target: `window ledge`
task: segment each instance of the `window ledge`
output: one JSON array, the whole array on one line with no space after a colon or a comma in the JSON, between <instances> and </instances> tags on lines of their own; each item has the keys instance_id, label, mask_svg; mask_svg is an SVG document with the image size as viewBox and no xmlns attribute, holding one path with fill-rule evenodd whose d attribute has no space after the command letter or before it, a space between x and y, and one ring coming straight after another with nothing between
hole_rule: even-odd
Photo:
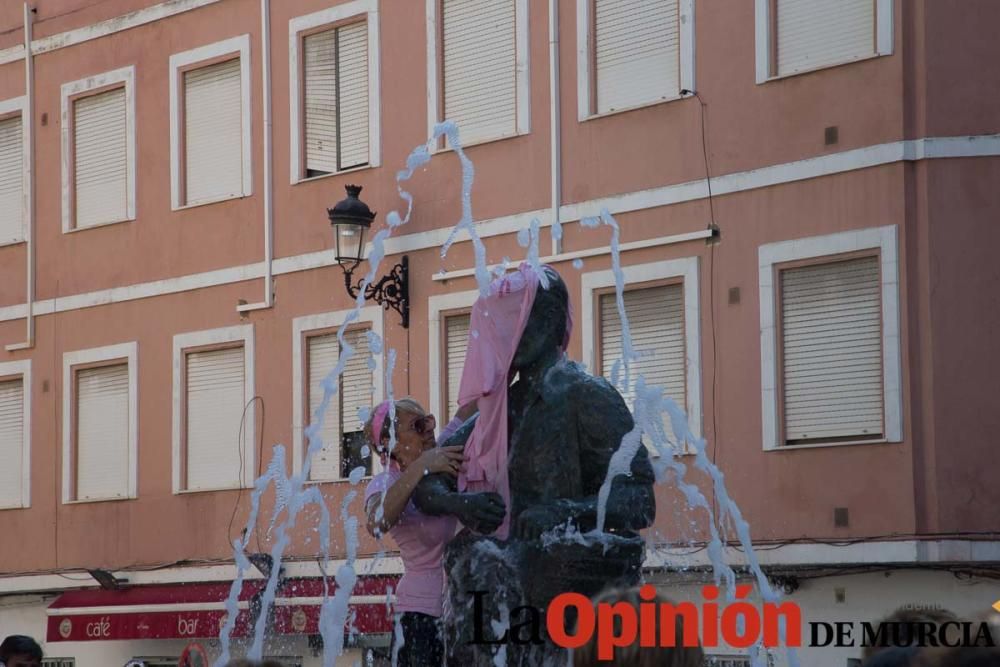
<instances>
[{"instance_id":1,"label":"window ledge","mask_svg":"<svg viewBox=\"0 0 1000 667\"><path fill-rule=\"evenodd\" d=\"M25 239L15 239L17 240L4 241L0 242L0 247L14 246L27 243Z\"/></svg>"},{"instance_id":2,"label":"window ledge","mask_svg":"<svg viewBox=\"0 0 1000 667\"><path fill-rule=\"evenodd\" d=\"M183 495L207 493L213 493L227 491L234 491L249 490L253 488L253 484L249 485L237 485L224 487L220 487L208 489L182 489L173 491L174 495Z\"/></svg>"},{"instance_id":3,"label":"window ledge","mask_svg":"<svg viewBox=\"0 0 1000 667\"><path fill-rule=\"evenodd\" d=\"M82 227L75 227L63 230L63 234L71 234L104 227L131 222L136 219L132 217L89 225Z\"/></svg>"},{"instance_id":4,"label":"window ledge","mask_svg":"<svg viewBox=\"0 0 1000 667\"><path fill-rule=\"evenodd\" d=\"M75 505L99 503L118 502L138 499L137 496L121 496L123 497L102 498L67 500L63 500L61 504L68 505Z\"/></svg>"},{"instance_id":5,"label":"window ledge","mask_svg":"<svg viewBox=\"0 0 1000 667\"><path fill-rule=\"evenodd\" d=\"M761 85L802 75L808 74L852 64L884 57L891 55L874 53L831 63L778 75L778 74L771 76L757 85Z\"/></svg>"},{"instance_id":6,"label":"window ledge","mask_svg":"<svg viewBox=\"0 0 1000 667\"><path fill-rule=\"evenodd\" d=\"M14 505L6 505L0 506L0 512L8 511L13 510L30 509L30 505L18 504Z\"/></svg>"},{"instance_id":7,"label":"window ledge","mask_svg":"<svg viewBox=\"0 0 1000 667\"><path fill-rule=\"evenodd\" d=\"M341 478L337 479L311 479L304 482L307 485L334 484L341 484L345 483L350 484L350 479L346 478ZM359 484L366 481L371 481L375 475L369 475L361 478L358 483Z\"/></svg>"},{"instance_id":8,"label":"window ledge","mask_svg":"<svg viewBox=\"0 0 1000 667\"><path fill-rule=\"evenodd\" d=\"M301 177L296 180L292 181L292 185L304 184L322 180L337 176L359 172L375 168L379 166L378 164L370 164L363 165L321 175L309 177Z\"/></svg>"},{"instance_id":9,"label":"window ledge","mask_svg":"<svg viewBox=\"0 0 1000 667\"><path fill-rule=\"evenodd\" d=\"M678 95L636 105L599 113L594 113L578 119L580 123L600 119L625 113L636 110L643 109L686 99L694 95L682 95Z\"/></svg>"},{"instance_id":10,"label":"window ledge","mask_svg":"<svg viewBox=\"0 0 1000 667\"><path fill-rule=\"evenodd\" d=\"M857 440L840 442L809 444L772 446L763 448L767 452L777 452L791 450L826 448L866 445L898 444L902 441L891 441L885 438L873 440Z\"/></svg>"},{"instance_id":11,"label":"window ledge","mask_svg":"<svg viewBox=\"0 0 1000 667\"><path fill-rule=\"evenodd\" d=\"M517 132L490 138L482 139L462 144L462 149L466 150L470 148L526 136L530 134L530 131ZM447 135L442 135L442 138L445 142L443 146L436 146L431 150L431 154L440 154L454 152L454 148L447 142Z\"/></svg>"},{"instance_id":12,"label":"window ledge","mask_svg":"<svg viewBox=\"0 0 1000 667\"><path fill-rule=\"evenodd\" d=\"M251 197L252 193L243 193L237 194L228 195L214 199L185 204L178 206L172 206L172 211L181 211L219 203Z\"/></svg>"}]
</instances>

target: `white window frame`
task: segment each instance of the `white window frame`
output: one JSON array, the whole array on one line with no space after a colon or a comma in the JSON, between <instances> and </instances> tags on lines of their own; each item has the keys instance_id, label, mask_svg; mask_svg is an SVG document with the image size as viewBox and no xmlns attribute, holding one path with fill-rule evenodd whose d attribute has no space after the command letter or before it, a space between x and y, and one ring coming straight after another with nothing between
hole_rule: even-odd
<instances>
[{"instance_id":1,"label":"white window frame","mask_svg":"<svg viewBox=\"0 0 1000 667\"><path fill-rule=\"evenodd\" d=\"M470 290L428 297L429 365L429 400L430 412L438 417L444 415L446 406L442 400L443 378L447 377L447 369L442 354L442 336L445 329L445 318L453 311L471 308L481 293L477 290Z\"/></svg>"},{"instance_id":2,"label":"white window frame","mask_svg":"<svg viewBox=\"0 0 1000 667\"><path fill-rule=\"evenodd\" d=\"M475 142L463 143L463 149L472 146L512 138L530 133L530 53L528 20L529 16L528 0L515 0L516 131L513 135L483 139ZM433 136L435 125L444 120L441 116L441 50L439 40L441 15L440 8L442 0L426 0L427 74L427 103L428 137ZM435 152L451 150L446 141L442 145L439 141L432 147Z\"/></svg>"},{"instance_id":3,"label":"white window frame","mask_svg":"<svg viewBox=\"0 0 1000 667\"><path fill-rule=\"evenodd\" d=\"M64 353L63 360L62 459L62 504L75 504L119 501L137 498L138 456L138 343L134 341L125 343ZM74 403L78 398L76 393L75 368L79 366L123 360L127 362L128 370L129 417L128 432L128 450L129 456L127 497L122 498L74 499L72 494L75 469L70 463L73 459L72 452L76 445L73 425Z\"/></svg>"},{"instance_id":4,"label":"white window frame","mask_svg":"<svg viewBox=\"0 0 1000 667\"><path fill-rule=\"evenodd\" d=\"M250 38L249 33L171 55L169 62L170 159L171 163L171 208L175 211L251 196L253 191L252 154L252 135ZM211 200L189 204L181 199L181 194L184 171L182 144L185 131L181 124L182 117L181 106L183 102L182 85L184 72L198 68L199 64L211 65L215 61L231 55L239 55L241 71L242 143L242 192L234 196L226 196Z\"/></svg>"},{"instance_id":5,"label":"white window frame","mask_svg":"<svg viewBox=\"0 0 1000 667\"><path fill-rule=\"evenodd\" d=\"M0 120L8 120L13 117L20 116L22 123L22 202L21 233L19 238L8 241L0 240L0 247L25 243L27 236L27 218L28 214L27 199L27 187L29 183L28 158L30 147L27 126L29 119L27 113L27 98L23 96L6 100L0 101Z\"/></svg>"},{"instance_id":6,"label":"white window frame","mask_svg":"<svg viewBox=\"0 0 1000 667\"><path fill-rule=\"evenodd\" d=\"M379 15L377 0L354 0L324 10L291 19L289 23L290 147L291 152L290 165L291 184L315 180L331 176L380 166L381 150L380 117L381 117ZM367 24L368 38L369 160L367 165L350 168L314 177L305 177L303 159L305 138L304 125L304 89L302 83L303 54L302 49L302 33L363 15Z\"/></svg>"},{"instance_id":7,"label":"white window frame","mask_svg":"<svg viewBox=\"0 0 1000 667\"><path fill-rule=\"evenodd\" d=\"M772 15L772 3L776 0L755 0L755 51L756 83L759 84L818 71L845 64L893 54L894 30L894 0L876 0L875 24L876 46L874 55L795 72L783 75L776 75L776 64L773 57L773 41L777 36L773 34Z\"/></svg>"},{"instance_id":8,"label":"white window frame","mask_svg":"<svg viewBox=\"0 0 1000 667\"><path fill-rule=\"evenodd\" d=\"M592 90L596 82L593 67L593 17L592 7L594 0L577 0L577 76L578 120L581 121L613 115L636 109L682 99L681 95L602 113L597 113L592 107ZM695 91L695 0L679 0L680 29L679 40L680 89Z\"/></svg>"},{"instance_id":9,"label":"white window frame","mask_svg":"<svg viewBox=\"0 0 1000 667\"><path fill-rule=\"evenodd\" d=\"M881 443L902 441L902 395L897 230L895 225L879 227L766 244L759 247L759 269L762 417L762 434L763 450L770 451ZM778 306L775 290L778 278L775 266L786 262L828 257L834 262L839 254L879 249L882 314L882 372L885 433L882 439L794 445L783 444L779 441L778 358L778 331L776 315Z\"/></svg>"},{"instance_id":10,"label":"white window frame","mask_svg":"<svg viewBox=\"0 0 1000 667\"><path fill-rule=\"evenodd\" d=\"M703 433L701 352L700 339L700 310L699 257L694 256L677 259L622 267L625 289L632 285L676 278L682 278L684 305L686 372L686 411L690 432L697 438L701 438ZM581 275L582 292L581 324L583 360L594 375L598 375L595 327L596 322L595 307L596 292L617 285L613 270L585 272ZM694 447L685 447L679 454L695 454Z\"/></svg>"},{"instance_id":11,"label":"white window frame","mask_svg":"<svg viewBox=\"0 0 1000 667\"><path fill-rule=\"evenodd\" d=\"M306 336L312 332L340 328L354 309L300 316L294 319L292 324L293 348L293 470L296 474L302 470L305 452L308 447L304 433L310 419L305 418L307 397L305 386L308 365L307 348L303 343ZM368 325L373 333L384 341L384 321L382 308L378 306L368 306L361 309L357 318L350 325ZM378 365L373 372L374 402L380 402L384 396L384 376L385 372L384 355L385 346L383 346L383 354L378 356ZM306 483L323 483L350 482L345 478L337 480L306 480ZM373 472L377 463L373 461Z\"/></svg>"},{"instance_id":12,"label":"white window frame","mask_svg":"<svg viewBox=\"0 0 1000 667\"><path fill-rule=\"evenodd\" d=\"M119 69L63 84L61 88L61 164L62 186L62 233L71 233L136 220L136 182L137 178L136 143L135 65ZM74 201L75 159L73 144L75 133L73 103L80 98L121 87L116 84L123 84L126 100L126 156L128 172L128 182L125 218L83 227L76 227Z\"/></svg>"},{"instance_id":13,"label":"white window frame","mask_svg":"<svg viewBox=\"0 0 1000 667\"><path fill-rule=\"evenodd\" d=\"M247 447L242 474L241 487L228 487L224 489L201 489L191 490L181 487L183 448L187 446L182 416L187 392L185 376L186 353L191 349L237 342L242 343L244 355L244 406L256 396L255 379L254 331L252 323L180 334L173 336L173 355L172 372L173 380L172 403L172 490L175 495L212 492L237 488L249 488L253 486L257 452L256 448L257 438L254 409L246 410L244 429L245 436L253 446Z\"/></svg>"},{"instance_id":14,"label":"white window frame","mask_svg":"<svg viewBox=\"0 0 1000 667\"><path fill-rule=\"evenodd\" d=\"M22 383L22 422L23 426L22 439L21 499L19 504L14 505L0 506L0 510L30 508L30 482L31 426L31 360L26 360L0 363L0 381L16 379L19 375Z\"/></svg>"}]
</instances>

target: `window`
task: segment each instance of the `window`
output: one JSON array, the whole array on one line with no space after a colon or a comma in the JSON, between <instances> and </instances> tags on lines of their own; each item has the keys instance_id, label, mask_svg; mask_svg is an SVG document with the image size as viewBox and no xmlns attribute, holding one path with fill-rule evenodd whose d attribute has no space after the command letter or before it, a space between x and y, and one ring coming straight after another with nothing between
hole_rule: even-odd
<instances>
[{"instance_id":1,"label":"window","mask_svg":"<svg viewBox=\"0 0 1000 667\"><path fill-rule=\"evenodd\" d=\"M252 324L174 336L174 492L203 491L249 487L253 481L256 406L252 405L254 395L253 335Z\"/></svg>"},{"instance_id":2,"label":"window","mask_svg":"<svg viewBox=\"0 0 1000 667\"><path fill-rule=\"evenodd\" d=\"M25 240L25 175L26 165L25 134L23 126L23 97L0 103L0 245L19 242Z\"/></svg>"},{"instance_id":3,"label":"window","mask_svg":"<svg viewBox=\"0 0 1000 667\"><path fill-rule=\"evenodd\" d=\"M726 655L708 655L705 659L705 667L750 667L752 663L749 657Z\"/></svg>"},{"instance_id":4,"label":"window","mask_svg":"<svg viewBox=\"0 0 1000 667\"><path fill-rule=\"evenodd\" d=\"M658 386L686 412L690 432L696 437L701 437L701 385L698 281L698 259L693 257L624 267L625 291L623 297L633 348L639 357L632 367L632 382L641 374L648 384ZM612 271L584 273L582 278L584 294L582 320L584 358L596 372L610 379L614 365L623 355L623 334L614 290L615 277ZM668 441L675 446L673 431L668 415L664 412L664 425ZM623 395L630 410L634 410L634 390ZM692 451L685 446L683 452Z\"/></svg>"},{"instance_id":5,"label":"window","mask_svg":"<svg viewBox=\"0 0 1000 667\"><path fill-rule=\"evenodd\" d=\"M430 131L436 121L449 120L457 124L463 146L529 132L529 108L527 0L498 0L492 3L473 0L428 0L428 66Z\"/></svg>"},{"instance_id":6,"label":"window","mask_svg":"<svg viewBox=\"0 0 1000 667\"><path fill-rule=\"evenodd\" d=\"M289 41L293 45L290 62L291 108L292 184L300 180L367 166L375 166L379 163L378 16L375 0L355 0L291 20L289 24Z\"/></svg>"},{"instance_id":7,"label":"window","mask_svg":"<svg viewBox=\"0 0 1000 667\"><path fill-rule=\"evenodd\" d=\"M359 410L373 407L374 375L368 364L370 354L367 336L369 328L349 328L344 334L344 341L355 350L347 362L339 380L338 392L332 397L320 434L324 448L313 457L310 473L310 480L347 479L352 470L360 466L365 467L367 476L372 473L372 459L370 451L364 456L363 423L359 416ZM324 397L323 380L336 366L342 351L336 332L307 337L309 380L309 412L306 418L311 421Z\"/></svg>"},{"instance_id":8,"label":"window","mask_svg":"<svg viewBox=\"0 0 1000 667\"><path fill-rule=\"evenodd\" d=\"M64 354L64 371L63 502L84 502L135 498L137 494L137 343L123 344Z\"/></svg>"},{"instance_id":9,"label":"window","mask_svg":"<svg viewBox=\"0 0 1000 667\"><path fill-rule=\"evenodd\" d=\"M319 432L323 448L311 461L310 481L330 481L346 479L355 468L364 467L367 475L379 470L378 462L363 450L366 444L361 433L364 427L358 412L363 408L371 409L383 396L384 374L380 356L375 354L376 368L370 368L369 332L379 339L383 337L383 313L379 306L363 307L344 332L344 339L354 350L339 378L338 390L332 397ZM323 381L336 366L342 351L337 332L352 314L352 309L298 317L293 322L293 468L300 471L310 443L305 433L324 397Z\"/></svg>"},{"instance_id":10,"label":"window","mask_svg":"<svg viewBox=\"0 0 1000 667\"><path fill-rule=\"evenodd\" d=\"M63 232L135 219L135 133L134 66L62 85L62 114Z\"/></svg>"},{"instance_id":11,"label":"window","mask_svg":"<svg viewBox=\"0 0 1000 667\"><path fill-rule=\"evenodd\" d=\"M467 313L445 316L445 357L447 371L445 393L447 410L443 416L443 423L448 423L455 415L459 407L458 402L460 386L468 344L471 316Z\"/></svg>"},{"instance_id":12,"label":"window","mask_svg":"<svg viewBox=\"0 0 1000 667\"><path fill-rule=\"evenodd\" d=\"M577 0L578 42L581 46L578 67L579 118L583 120L595 114L604 114L678 98L682 89L694 90L694 0L664 0L653 2L642 0Z\"/></svg>"},{"instance_id":13,"label":"window","mask_svg":"<svg viewBox=\"0 0 1000 667\"><path fill-rule=\"evenodd\" d=\"M246 35L171 56L170 102L171 120L172 204L175 209L250 195L252 191L250 124L249 37Z\"/></svg>"},{"instance_id":14,"label":"window","mask_svg":"<svg viewBox=\"0 0 1000 667\"><path fill-rule=\"evenodd\" d=\"M895 226L771 244L760 248L763 418L765 448L891 441L901 440L900 357Z\"/></svg>"},{"instance_id":15,"label":"window","mask_svg":"<svg viewBox=\"0 0 1000 667\"><path fill-rule=\"evenodd\" d=\"M0 363L0 459L6 463L0 468L0 509L25 508L30 506L30 384L31 380L30 361Z\"/></svg>"},{"instance_id":16,"label":"window","mask_svg":"<svg viewBox=\"0 0 1000 667\"><path fill-rule=\"evenodd\" d=\"M782 77L892 53L892 0L844 0L835 4L822 0L756 0L757 82L763 82L774 77Z\"/></svg>"},{"instance_id":17,"label":"window","mask_svg":"<svg viewBox=\"0 0 1000 667\"><path fill-rule=\"evenodd\" d=\"M41 663L41 667L75 667L75 658L44 658Z\"/></svg>"}]
</instances>

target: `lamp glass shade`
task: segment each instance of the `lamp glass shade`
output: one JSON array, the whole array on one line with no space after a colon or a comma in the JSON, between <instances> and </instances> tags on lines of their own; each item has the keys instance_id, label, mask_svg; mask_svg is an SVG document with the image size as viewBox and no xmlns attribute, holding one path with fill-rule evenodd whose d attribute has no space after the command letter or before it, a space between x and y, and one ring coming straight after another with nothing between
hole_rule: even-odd
<instances>
[{"instance_id":1,"label":"lamp glass shade","mask_svg":"<svg viewBox=\"0 0 1000 667\"><path fill-rule=\"evenodd\" d=\"M334 225L336 237L337 262L341 264L355 265L363 260L364 240L366 225L343 222L339 222Z\"/></svg>"}]
</instances>

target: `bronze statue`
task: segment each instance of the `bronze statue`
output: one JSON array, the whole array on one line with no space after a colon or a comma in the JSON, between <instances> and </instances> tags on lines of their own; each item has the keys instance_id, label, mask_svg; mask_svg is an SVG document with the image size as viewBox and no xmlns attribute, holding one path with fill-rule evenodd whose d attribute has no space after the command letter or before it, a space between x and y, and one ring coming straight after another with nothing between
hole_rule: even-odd
<instances>
[{"instance_id":1,"label":"bronze statue","mask_svg":"<svg viewBox=\"0 0 1000 667\"><path fill-rule=\"evenodd\" d=\"M485 508L503 501L496 493L459 494L450 478L433 475L424 478L413 498L425 514L456 514L480 532L465 530L452 540L444 557L448 584L445 621L450 665L494 665L495 656L503 651L507 665L539 665L557 662L562 651L544 638L544 620L540 625L530 608L543 610L558 593L575 592L591 597L610 585L637 582L645 550L638 531L651 525L655 516L654 477L645 447L640 447L631 464L630 474L616 477L608 495L603 535L588 534L596 528L599 490L605 480L612 455L619 449L623 436L633 429L633 419L619 393L605 379L588 375L581 366L566 359L563 349L570 314L567 287L555 271L545 266L548 287L538 287L507 375L517 379L507 391L507 476L509 480L510 532L506 541L490 535L500 525ZM464 444L474 429L478 415L470 419L445 444ZM509 627L509 632L496 632L495 627Z\"/></svg>"}]
</instances>

